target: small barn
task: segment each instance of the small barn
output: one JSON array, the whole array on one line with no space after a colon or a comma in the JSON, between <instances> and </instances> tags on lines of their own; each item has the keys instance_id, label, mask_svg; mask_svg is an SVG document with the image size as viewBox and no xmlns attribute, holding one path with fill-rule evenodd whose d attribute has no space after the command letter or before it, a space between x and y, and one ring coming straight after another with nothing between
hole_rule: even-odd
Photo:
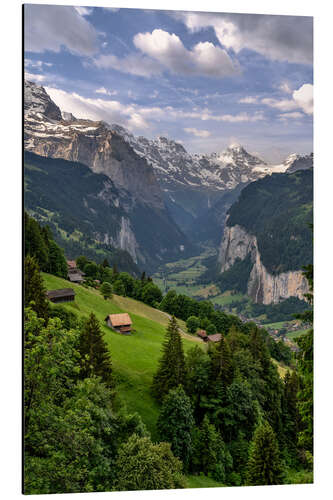
<instances>
[{"instance_id":1,"label":"small barn","mask_svg":"<svg viewBox=\"0 0 333 500\"><path fill-rule=\"evenodd\" d=\"M106 317L105 320L108 326L122 334L129 335L131 334L132 321L128 313L123 313L119 314L111 314Z\"/></svg>"},{"instance_id":2,"label":"small barn","mask_svg":"<svg viewBox=\"0 0 333 500\"><path fill-rule=\"evenodd\" d=\"M69 288L64 289L48 290L46 294L46 295L49 300L54 303L67 302L74 301L75 297L75 293L73 289Z\"/></svg>"},{"instance_id":3,"label":"small barn","mask_svg":"<svg viewBox=\"0 0 333 500\"><path fill-rule=\"evenodd\" d=\"M201 329L197 331L197 335L201 338L203 339L201 340L207 341L208 337L206 331L206 330Z\"/></svg>"},{"instance_id":4,"label":"small barn","mask_svg":"<svg viewBox=\"0 0 333 500\"><path fill-rule=\"evenodd\" d=\"M69 270L68 275L69 282L70 281L76 283L82 283L84 280L82 273L80 272L74 271L76 272L70 272Z\"/></svg>"},{"instance_id":5,"label":"small barn","mask_svg":"<svg viewBox=\"0 0 333 500\"><path fill-rule=\"evenodd\" d=\"M209 342L213 342L215 343L220 341L222 336L220 333L215 333L217 334L208 335L207 339Z\"/></svg>"}]
</instances>

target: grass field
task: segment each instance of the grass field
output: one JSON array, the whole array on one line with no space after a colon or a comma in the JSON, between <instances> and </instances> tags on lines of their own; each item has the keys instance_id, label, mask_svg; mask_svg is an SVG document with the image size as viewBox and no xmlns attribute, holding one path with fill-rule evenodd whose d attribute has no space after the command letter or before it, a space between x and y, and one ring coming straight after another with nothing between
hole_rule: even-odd
<instances>
[{"instance_id":1,"label":"grass field","mask_svg":"<svg viewBox=\"0 0 333 500\"><path fill-rule=\"evenodd\" d=\"M298 330L291 332L287 333L286 336L288 339L293 340L306 333L310 330L308 329L304 329L302 330Z\"/></svg>"},{"instance_id":2,"label":"grass field","mask_svg":"<svg viewBox=\"0 0 333 500\"><path fill-rule=\"evenodd\" d=\"M119 396L126 405L130 412L138 411L151 434L153 439L156 437L155 426L158 413L158 407L150 394L149 390L161 353L161 349L168 320L167 315L140 302L127 298L116 296L111 300L104 300L97 290L84 288L57 277L43 273L46 289L55 289L72 287L76 292L75 303L63 303L62 305L82 316L87 316L93 311L101 323L103 333L110 350ZM104 319L109 313L129 312L133 322L134 333L130 336L125 336L113 331L104 324ZM185 352L196 344L206 348L200 339L184 334L183 343ZM184 329L184 323L180 321L180 327Z\"/></svg>"},{"instance_id":3,"label":"grass field","mask_svg":"<svg viewBox=\"0 0 333 500\"><path fill-rule=\"evenodd\" d=\"M221 306L227 305L231 303L232 302L239 302L245 298L249 298L244 295L240 293L235 294L231 294L230 290L225 292L223 293L211 298L212 302Z\"/></svg>"}]
</instances>

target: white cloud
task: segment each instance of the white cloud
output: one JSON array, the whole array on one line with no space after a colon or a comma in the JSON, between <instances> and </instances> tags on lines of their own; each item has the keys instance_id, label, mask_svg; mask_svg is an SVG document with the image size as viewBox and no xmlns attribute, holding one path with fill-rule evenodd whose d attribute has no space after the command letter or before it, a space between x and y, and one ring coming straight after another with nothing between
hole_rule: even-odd
<instances>
[{"instance_id":1,"label":"white cloud","mask_svg":"<svg viewBox=\"0 0 333 500\"><path fill-rule=\"evenodd\" d=\"M254 122L265 119L263 114L258 112L252 115L245 113L235 114L237 115L225 114L219 115L206 108L194 108L190 111L175 108L171 106L161 107L157 106L147 107L141 106L134 103L124 104L119 101L115 100L96 98L87 98L75 93L70 93L60 89L46 86L45 89L55 103L59 106L61 110L70 112L78 118L96 120L96 121L103 120L110 124L117 123L133 131L139 131L143 132L157 123L160 125L161 121L178 124L182 120L186 120L186 124L190 120L237 123L248 122ZM209 131L193 127L187 127L192 134L198 137L208 137Z\"/></svg>"},{"instance_id":2,"label":"white cloud","mask_svg":"<svg viewBox=\"0 0 333 500\"><path fill-rule=\"evenodd\" d=\"M309 84L303 84L299 89L294 91L293 94L293 98L300 108L307 114L313 114L313 85Z\"/></svg>"},{"instance_id":3,"label":"white cloud","mask_svg":"<svg viewBox=\"0 0 333 500\"><path fill-rule=\"evenodd\" d=\"M212 133L207 130L199 130L195 128L184 128L184 131L197 137L205 138L210 136L211 134Z\"/></svg>"},{"instance_id":4,"label":"white cloud","mask_svg":"<svg viewBox=\"0 0 333 500\"><path fill-rule=\"evenodd\" d=\"M264 104L271 107L278 109L282 111L290 111L298 108L299 107L297 103L292 99L284 99L280 100L275 98L264 98L260 101Z\"/></svg>"},{"instance_id":5,"label":"white cloud","mask_svg":"<svg viewBox=\"0 0 333 500\"><path fill-rule=\"evenodd\" d=\"M111 96L113 95L117 95L118 93L118 92L114 90L114 91L107 90L105 87L102 87L95 90L95 93L107 95Z\"/></svg>"},{"instance_id":6,"label":"white cloud","mask_svg":"<svg viewBox=\"0 0 333 500\"><path fill-rule=\"evenodd\" d=\"M304 117L304 116L301 112L297 111L293 111L295 112L284 113L280 114L279 117L281 119L290 119L288 118L294 119L298 119Z\"/></svg>"},{"instance_id":7,"label":"white cloud","mask_svg":"<svg viewBox=\"0 0 333 500\"><path fill-rule=\"evenodd\" d=\"M273 60L286 61L296 63L313 64L313 49L312 18L304 17L234 14L218 14L187 12L173 14L177 19L182 20L189 30L193 32L212 27L221 45L238 53L243 49L251 49Z\"/></svg>"},{"instance_id":8,"label":"white cloud","mask_svg":"<svg viewBox=\"0 0 333 500\"><path fill-rule=\"evenodd\" d=\"M34 74L25 71L24 75L25 79L25 80L37 82L41 83L41 82L45 81L46 77L44 75L38 74Z\"/></svg>"},{"instance_id":9,"label":"white cloud","mask_svg":"<svg viewBox=\"0 0 333 500\"><path fill-rule=\"evenodd\" d=\"M46 62L39 60L34 61L34 60L29 59L25 59L24 61L24 65L25 67L36 68L42 69L43 65L44 66L50 67L54 65L53 64L48 62Z\"/></svg>"},{"instance_id":10,"label":"white cloud","mask_svg":"<svg viewBox=\"0 0 333 500\"><path fill-rule=\"evenodd\" d=\"M247 96L243 98L242 98L238 101L239 103L250 104L254 104L258 102L258 98L256 97L251 96Z\"/></svg>"},{"instance_id":11,"label":"white cloud","mask_svg":"<svg viewBox=\"0 0 333 500\"><path fill-rule=\"evenodd\" d=\"M74 7L77 12L82 16L88 16L92 14L93 10L93 8L84 7L80 6L82 7Z\"/></svg>"},{"instance_id":12,"label":"white cloud","mask_svg":"<svg viewBox=\"0 0 333 500\"><path fill-rule=\"evenodd\" d=\"M199 42L190 51L185 47L180 39L176 34L172 34L160 29L156 29L151 33L139 33L134 36L133 43L141 52L155 60L165 68L174 73L186 75L201 75L217 77L231 76L239 73L239 67L237 63L233 62L225 50L216 46L210 42Z\"/></svg>"},{"instance_id":13,"label":"white cloud","mask_svg":"<svg viewBox=\"0 0 333 500\"><path fill-rule=\"evenodd\" d=\"M107 100L99 98L85 98L76 93L70 93L60 89L49 87L45 87L46 92L50 95L51 99L59 106L61 110L68 111L78 118L96 120L96 121L103 120L110 124L114 123L118 123L132 130L140 129L140 130L148 128L148 124L139 109L133 105L127 105L115 100Z\"/></svg>"},{"instance_id":14,"label":"white cloud","mask_svg":"<svg viewBox=\"0 0 333 500\"><path fill-rule=\"evenodd\" d=\"M64 45L71 53L82 55L91 56L97 51L97 34L93 26L83 17L79 13L76 8L68 6L27 4L24 6L25 12L25 50L38 53L48 50L59 53Z\"/></svg>"},{"instance_id":15,"label":"white cloud","mask_svg":"<svg viewBox=\"0 0 333 500\"><path fill-rule=\"evenodd\" d=\"M305 113L309 115L313 114L313 84L304 84L297 90L293 91L291 99L284 99L280 100L275 98L265 98L261 100L261 103L266 105L286 112L295 110L300 109Z\"/></svg>"},{"instance_id":16,"label":"white cloud","mask_svg":"<svg viewBox=\"0 0 333 500\"><path fill-rule=\"evenodd\" d=\"M139 76L149 77L153 75L157 75L162 73L163 69L161 65L152 59L141 55L142 54L130 54L124 58L120 58L114 55L110 54L108 55L102 55L94 59L94 63L98 68L107 69L111 68L124 73L127 73Z\"/></svg>"}]
</instances>

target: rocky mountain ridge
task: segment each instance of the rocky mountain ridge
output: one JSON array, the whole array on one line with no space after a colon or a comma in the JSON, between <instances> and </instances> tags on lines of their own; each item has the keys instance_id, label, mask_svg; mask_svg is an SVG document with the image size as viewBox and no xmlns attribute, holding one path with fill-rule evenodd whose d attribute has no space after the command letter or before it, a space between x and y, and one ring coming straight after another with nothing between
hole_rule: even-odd
<instances>
[{"instance_id":1,"label":"rocky mountain ridge","mask_svg":"<svg viewBox=\"0 0 333 500\"><path fill-rule=\"evenodd\" d=\"M143 265L147 269L166 258L176 259L185 254L192 247L187 238L173 221L165 205L161 189L152 168L143 157L137 155L130 145L116 132L103 122L75 118L71 113L61 111L53 102L43 88L26 81L25 90L25 137L25 150L43 157L79 163L87 166L93 173L106 175L112 183L114 189L123 194L116 199L121 210L112 209L118 221L119 230L117 234L95 234L94 238L105 244L115 245L129 252L136 263ZM167 239L163 237L159 239L160 245L152 233L168 235ZM106 204L110 201L107 189L104 194ZM106 215L102 211L98 215L102 218ZM145 224L151 224L150 228L145 228ZM154 245L149 241L154 239Z\"/></svg>"}]
</instances>

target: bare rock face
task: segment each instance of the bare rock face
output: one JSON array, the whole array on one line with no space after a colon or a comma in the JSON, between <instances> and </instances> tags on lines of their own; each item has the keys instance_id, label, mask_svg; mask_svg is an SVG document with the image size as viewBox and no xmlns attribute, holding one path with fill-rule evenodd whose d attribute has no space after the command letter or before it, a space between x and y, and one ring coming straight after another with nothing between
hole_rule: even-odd
<instances>
[{"instance_id":1,"label":"bare rock face","mask_svg":"<svg viewBox=\"0 0 333 500\"><path fill-rule=\"evenodd\" d=\"M53 102L44 89L30 82L25 82L25 149L39 155L80 162L88 166L96 173L102 173L108 176L118 188L126 189L135 199L159 209L164 207L161 191L152 168L143 157L137 155L130 145L115 131L110 128L105 122L77 119L70 113L62 114L60 110Z\"/></svg>"},{"instance_id":2,"label":"bare rock face","mask_svg":"<svg viewBox=\"0 0 333 500\"><path fill-rule=\"evenodd\" d=\"M270 304L279 302L293 296L304 300L304 294L308 292L308 285L307 281L300 270L284 272L276 275L270 274L262 263L256 237L247 233L241 226L236 225L231 227L225 226L224 236L221 245L219 255L219 261L221 264L221 272L228 270L235 262L237 258L244 260L250 254L253 265L247 285L247 293L252 298L255 303Z\"/></svg>"}]
</instances>

